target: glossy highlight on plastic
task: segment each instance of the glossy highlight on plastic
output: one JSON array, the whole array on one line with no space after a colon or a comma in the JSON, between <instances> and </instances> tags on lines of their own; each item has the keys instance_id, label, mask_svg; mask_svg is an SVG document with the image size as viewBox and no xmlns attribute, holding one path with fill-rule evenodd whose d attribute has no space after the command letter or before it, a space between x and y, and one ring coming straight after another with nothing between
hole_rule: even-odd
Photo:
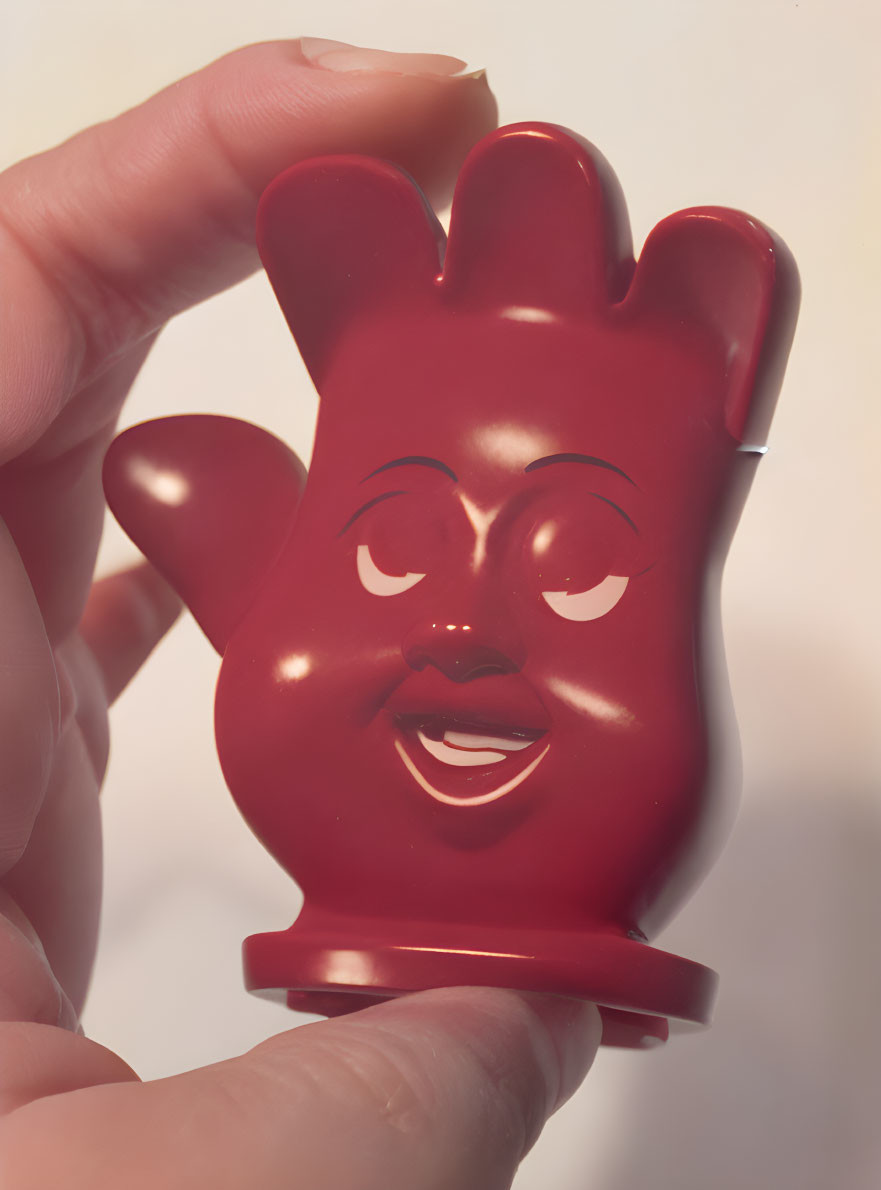
<instances>
[{"instance_id":1,"label":"glossy highlight on plastic","mask_svg":"<svg viewBox=\"0 0 881 1190\"><path fill-rule=\"evenodd\" d=\"M712 971L646 945L709 869L730 823L738 783L718 629L720 568L764 438L793 329L798 281L787 251L774 235L744 213L709 206L679 212L655 227L634 264L624 204L612 171L593 147L554 125L524 124L498 130L472 150L457 184L448 242L413 181L390 163L348 156L297 164L269 186L260 206L257 240L268 275L322 400L310 476L279 440L247 423L216 417L170 418L132 428L111 447L104 472L108 501L125 529L182 595L223 659L215 706L218 749L227 783L252 830L303 889L306 905L290 930L248 938L244 954L247 987L306 1011L334 1014L423 987L483 983L580 996L602 1004L607 1044L650 1045L666 1038L668 1021L705 1023L716 983Z\"/></svg>"}]
</instances>

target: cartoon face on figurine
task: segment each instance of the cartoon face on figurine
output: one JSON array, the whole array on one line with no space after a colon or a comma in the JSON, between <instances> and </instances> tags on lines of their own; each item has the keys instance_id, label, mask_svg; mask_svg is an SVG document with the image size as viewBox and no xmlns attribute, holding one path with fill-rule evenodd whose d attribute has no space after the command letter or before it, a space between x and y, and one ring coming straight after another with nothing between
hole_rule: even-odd
<instances>
[{"instance_id":1,"label":"cartoon face on figurine","mask_svg":"<svg viewBox=\"0 0 881 1190\"><path fill-rule=\"evenodd\" d=\"M350 822L348 865L370 858L388 891L377 909L388 916L404 889L421 912L442 918L455 900L449 869L482 871L490 848L509 878L497 884L500 916L528 917L537 889L562 901L554 920L568 927L614 918L624 930L644 928L633 903L634 882L676 860L670 840L693 842L709 763L691 637L701 606L708 518L718 507L718 479L728 478L721 418L709 429L699 415L708 375L696 361L653 342L654 401L647 452L644 374L631 334L607 347L576 329L500 319L487 317L366 328L360 342L350 342L328 374L312 472L290 539L251 613L228 643L218 694L218 737L224 772L263 840L296 873L307 870L314 838ZM345 895L329 865L301 879L307 895L334 908ZM683 401L695 410L658 458L653 449ZM289 828L292 786L307 804ZM606 347L593 375L584 375L584 355L595 357Z\"/></svg>"},{"instance_id":2,"label":"cartoon face on figurine","mask_svg":"<svg viewBox=\"0 0 881 1190\"><path fill-rule=\"evenodd\" d=\"M267 270L322 399L313 460L301 502L296 464L269 435L226 419L190 418L138 427L120 440L108 461L108 493L123 523L181 591L223 655L216 710L218 749L229 787L258 837L302 886L313 930L353 938L360 919L399 949L488 953L486 938L542 931L641 939L655 930L706 866L721 817L723 750L712 736L722 695L706 687L721 561L754 463L746 436L761 433L773 353L767 347L782 252L765 230L740 214L710 207L681 213L655 228L634 271L624 210L609 169L593 150L555 127L526 125L500 130L473 151L460 178L442 273L439 229L410 180L386 163L339 157L296 167L276 181L264 197L258 235ZM156 496L170 475L182 481L177 505Z\"/></svg>"}]
</instances>

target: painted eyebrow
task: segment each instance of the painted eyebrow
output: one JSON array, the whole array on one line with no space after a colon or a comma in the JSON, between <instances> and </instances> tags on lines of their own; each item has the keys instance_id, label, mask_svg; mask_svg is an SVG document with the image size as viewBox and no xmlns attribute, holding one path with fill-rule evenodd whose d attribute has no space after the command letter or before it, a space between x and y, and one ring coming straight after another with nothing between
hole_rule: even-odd
<instances>
[{"instance_id":1,"label":"painted eyebrow","mask_svg":"<svg viewBox=\"0 0 881 1190\"><path fill-rule=\"evenodd\" d=\"M621 516L636 534L639 535L639 530L637 526L634 522L619 505L606 497L596 492L591 492L590 494L608 505Z\"/></svg>"},{"instance_id":2,"label":"painted eyebrow","mask_svg":"<svg viewBox=\"0 0 881 1190\"><path fill-rule=\"evenodd\" d=\"M337 536L342 536L354 523L360 516L376 505L390 498L408 493L403 490L394 490L385 492L369 500L359 508L356 511L347 521L339 531Z\"/></svg>"},{"instance_id":3,"label":"painted eyebrow","mask_svg":"<svg viewBox=\"0 0 881 1190\"><path fill-rule=\"evenodd\" d=\"M364 482L377 475L392 468L409 465L417 465L429 467L442 472L454 481L458 483L458 478L451 468L441 461L431 457L414 455L415 456L406 456L392 460L380 466L363 478L360 482Z\"/></svg>"},{"instance_id":4,"label":"painted eyebrow","mask_svg":"<svg viewBox=\"0 0 881 1190\"><path fill-rule=\"evenodd\" d=\"M524 472L528 473L556 463L578 463L596 466L609 470L621 476L631 484L637 486L633 480L622 470L610 462L596 457L578 453L560 453L544 457L534 461L525 467Z\"/></svg>"}]
</instances>

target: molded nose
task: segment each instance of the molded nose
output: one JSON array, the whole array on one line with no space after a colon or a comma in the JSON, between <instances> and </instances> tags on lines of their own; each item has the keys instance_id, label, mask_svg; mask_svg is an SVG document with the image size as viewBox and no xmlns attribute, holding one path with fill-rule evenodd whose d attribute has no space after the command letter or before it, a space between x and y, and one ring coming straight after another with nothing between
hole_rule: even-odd
<instances>
[{"instance_id":1,"label":"molded nose","mask_svg":"<svg viewBox=\"0 0 881 1190\"><path fill-rule=\"evenodd\" d=\"M470 625L432 623L421 625L412 631L404 642L403 653L407 663L413 670L422 670L431 664L454 682L467 682L479 677L519 672L521 664L513 655L514 650L505 651L486 641L486 636Z\"/></svg>"}]
</instances>

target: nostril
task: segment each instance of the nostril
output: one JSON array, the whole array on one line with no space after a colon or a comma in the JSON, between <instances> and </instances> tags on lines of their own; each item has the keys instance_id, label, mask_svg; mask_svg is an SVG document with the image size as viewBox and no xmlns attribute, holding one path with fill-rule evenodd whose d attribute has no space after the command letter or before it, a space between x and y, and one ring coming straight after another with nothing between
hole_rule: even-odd
<instances>
[{"instance_id":1,"label":"nostril","mask_svg":"<svg viewBox=\"0 0 881 1190\"><path fill-rule=\"evenodd\" d=\"M520 667L507 652L479 640L471 625L446 625L430 624L413 632L404 645L404 659L413 670L421 671L431 664L453 681L464 682L487 676L494 676L517 672Z\"/></svg>"}]
</instances>

